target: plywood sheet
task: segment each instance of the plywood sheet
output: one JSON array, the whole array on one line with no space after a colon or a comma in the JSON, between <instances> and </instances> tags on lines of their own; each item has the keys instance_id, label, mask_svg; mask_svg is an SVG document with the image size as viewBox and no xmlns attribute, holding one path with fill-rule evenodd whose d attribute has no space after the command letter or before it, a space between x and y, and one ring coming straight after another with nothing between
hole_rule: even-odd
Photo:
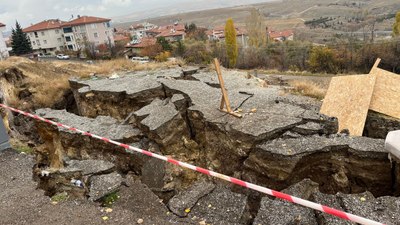
<instances>
[{"instance_id":1,"label":"plywood sheet","mask_svg":"<svg viewBox=\"0 0 400 225\"><path fill-rule=\"evenodd\" d=\"M376 81L372 99L371 100L370 109L375 111L381 113L400 119L400 75L395 74L388 71L377 68L371 72L371 76L376 77Z\"/></svg>"},{"instance_id":2,"label":"plywood sheet","mask_svg":"<svg viewBox=\"0 0 400 225\"><path fill-rule=\"evenodd\" d=\"M375 76L367 75L353 75L351 76L333 77L332 79L322 106L320 112L326 115L338 118L339 124L339 131L346 129L350 130L350 135L355 136L362 136L363 131L368 111L372 97L375 83Z\"/></svg>"}]
</instances>

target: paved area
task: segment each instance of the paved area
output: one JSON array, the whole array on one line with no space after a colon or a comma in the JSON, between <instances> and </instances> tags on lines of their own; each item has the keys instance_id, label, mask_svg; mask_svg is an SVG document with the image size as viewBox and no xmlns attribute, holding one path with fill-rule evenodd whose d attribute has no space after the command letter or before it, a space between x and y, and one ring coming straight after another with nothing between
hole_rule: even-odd
<instances>
[{"instance_id":1,"label":"paved area","mask_svg":"<svg viewBox=\"0 0 400 225\"><path fill-rule=\"evenodd\" d=\"M89 202L70 201L54 204L49 197L45 196L43 191L36 188L36 183L32 179L32 167L34 163L32 155L19 154L11 150L7 150L0 153L0 225L22 225L26 224L33 225L67 225L71 224L78 225L83 224L87 225L94 224L138 224L138 220L142 224L190 224L195 221L184 221L171 215L165 207L152 195L150 199L151 192L146 190L142 185L121 190L121 203L130 202L129 204L117 204L112 208L112 212L106 212L106 208L102 207L97 203ZM104 215L109 218L103 220ZM141 205L135 204L135 201Z\"/></svg>"}]
</instances>

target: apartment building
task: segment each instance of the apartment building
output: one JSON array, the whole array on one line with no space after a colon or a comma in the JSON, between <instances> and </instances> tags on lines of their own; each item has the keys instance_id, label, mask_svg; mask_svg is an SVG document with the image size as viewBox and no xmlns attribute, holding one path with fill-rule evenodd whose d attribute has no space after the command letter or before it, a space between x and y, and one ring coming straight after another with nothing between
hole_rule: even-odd
<instances>
[{"instance_id":1,"label":"apartment building","mask_svg":"<svg viewBox=\"0 0 400 225\"><path fill-rule=\"evenodd\" d=\"M156 25L146 22L143 23L137 24L136 25L132 25L129 30L131 30L130 31L133 41L137 41L134 43L139 43L142 38L147 37L145 32L153 29L157 27Z\"/></svg>"},{"instance_id":2,"label":"apartment building","mask_svg":"<svg viewBox=\"0 0 400 225\"><path fill-rule=\"evenodd\" d=\"M9 57L9 53L6 45L5 40L2 33L5 29L5 24L2 24L0 21L0 60L1 60L5 59Z\"/></svg>"},{"instance_id":3,"label":"apartment building","mask_svg":"<svg viewBox=\"0 0 400 225\"><path fill-rule=\"evenodd\" d=\"M113 32L110 23L111 19L87 16L78 16L78 18L65 23L62 26L64 36L64 40L66 49L76 51L83 49L86 42L93 43L97 46L101 44L114 44Z\"/></svg>"},{"instance_id":4,"label":"apartment building","mask_svg":"<svg viewBox=\"0 0 400 225\"><path fill-rule=\"evenodd\" d=\"M156 37L154 38L162 37L171 42L179 41L180 40L184 40L186 35L185 28L186 27L182 24L175 23L170 25L157 27L146 31L146 36L149 37Z\"/></svg>"},{"instance_id":5,"label":"apartment building","mask_svg":"<svg viewBox=\"0 0 400 225\"><path fill-rule=\"evenodd\" d=\"M46 20L23 29L23 32L27 34L27 35L30 40L32 48L34 52L53 53L64 49L64 45L63 34L61 27L64 22L60 20L56 19L49 19L51 20Z\"/></svg>"},{"instance_id":6,"label":"apartment building","mask_svg":"<svg viewBox=\"0 0 400 225\"><path fill-rule=\"evenodd\" d=\"M92 43L97 46L97 45L109 43L114 44L113 32L110 26L110 19L86 16L79 17L67 22L55 19L46 20L28 27L22 30L28 35L31 42L32 47L35 52L54 53L55 51L66 50L78 51L84 48L85 43L88 42Z\"/></svg>"}]
</instances>

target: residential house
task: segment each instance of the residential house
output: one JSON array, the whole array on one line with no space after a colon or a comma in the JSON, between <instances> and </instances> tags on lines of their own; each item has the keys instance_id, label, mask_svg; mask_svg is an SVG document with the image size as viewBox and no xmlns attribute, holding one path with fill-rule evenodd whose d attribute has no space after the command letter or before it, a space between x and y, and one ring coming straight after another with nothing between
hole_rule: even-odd
<instances>
[{"instance_id":1,"label":"residential house","mask_svg":"<svg viewBox=\"0 0 400 225\"><path fill-rule=\"evenodd\" d=\"M219 26L217 27L216 27L207 31L206 33L207 35L209 40L218 41L225 41L225 26ZM242 27L235 27L235 28L237 35L237 43L238 43L242 46L247 46L248 42L248 35L246 29L245 29Z\"/></svg>"},{"instance_id":2,"label":"residential house","mask_svg":"<svg viewBox=\"0 0 400 225\"><path fill-rule=\"evenodd\" d=\"M96 46L103 44L110 44L114 45L113 31L110 25L111 19L102 18L89 16L77 16L79 17L63 24L62 26L64 37L65 46L69 50L77 51L84 48L86 43L92 43Z\"/></svg>"},{"instance_id":3,"label":"residential house","mask_svg":"<svg viewBox=\"0 0 400 225\"><path fill-rule=\"evenodd\" d=\"M185 29L185 25L176 23L172 25L162 26L146 31L146 35L149 37L156 37L154 38L162 37L171 42L179 41L180 40L184 40L186 35Z\"/></svg>"},{"instance_id":4,"label":"residential house","mask_svg":"<svg viewBox=\"0 0 400 225\"><path fill-rule=\"evenodd\" d=\"M32 48L35 52L50 53L54 53L55 51L59 51L64 49L63 33L61 26L64 22L57 19L49 19L51 20L46 20L23 29L23 32L27 34L27 35L30 40Z\"/></svg>"},{"instance_id":5,"label":"residential house","mask_svg":"<svg viewBox=\"0 0 400 225\"><path fill-rule=\"evenodd\" d=\"M0 60L1 60L5 59L9 57L9 53L6 45L5 40L3 36L3 32L5 29L5 24L0 23Z\"/></svg>"},{"instance_id":6,"label":"residential house","mask_svg":"<svg viewBox=\"0 0 400 225\"><path fill-rule=\"evenodd\" d=\"M121 45L125 45L129 43L131 40L129 36L124 35L120 34L116 34L115 36L114 34L114 38L113 36L115 44L120 43Z\"/></svg>"},{"instance_id":7,"label":"residential house","mask_svg":"<svg viewBox=\"0 0 400 225\"><path fill-rule=\"evenodd\" d=\"M294 38L294 34L293 30L274 31L273 31L272 29L272 31L268 31L268 36L270 40L273 40L277 42L282 42L288 40L288 41L292 41Z\"/></svg>"},{"instance_id":8,"label":"residential house","mask_svg":"<svg viewBox=\"0 0 400 225\"><path fill-rule=\"evenodd\" d=\"M144 37L146 37L146 31L152 30L153 29L157 27L156 25L146 22L143 23L134 25L133 24L130 28L131 34L133 41L138 41L142 39Z\"/></svg>"},{"instance_id":9,"label":"residential house","mask_svg":"<svg viewBox=\"0 0 400 225\"><path fill-rule=\"evenodd\" d=\"M157 42L156 38L150 37L145 37L141 39L139 43L135 43L135 44L128 43L125 47L131 51L127 52L128 56L129 57L134 56L141 55L142 51L144 48L152 46L156 44Z\"/></svg>"}]
</instances>

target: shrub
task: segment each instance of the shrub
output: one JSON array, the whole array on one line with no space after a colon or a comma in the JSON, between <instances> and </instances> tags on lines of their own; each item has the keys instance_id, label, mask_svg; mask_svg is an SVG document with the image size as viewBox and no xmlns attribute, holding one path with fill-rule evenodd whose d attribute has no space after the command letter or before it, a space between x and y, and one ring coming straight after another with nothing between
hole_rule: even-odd
<instances>
[{"instance_id":1,"label":"shrub","mask_svg":"<svg viewBox=\"0 0 400 225\"><path fill-rule=\"evenodd\" d=\"M207 64L211 62L212 58L213 58L211 53L207 48L205 42L199 41L194 41L191 43L187 43L186 45L185 52L183 56L186 62L190 63L203 64Z\"/></svg>"},{"instance_id":2,"label":"shrub","mask_svg":"<svg viewBox=\"0 0 400 225\"><path fill-rule=\"evenodd\" d=\"M166 62L171 55L170 52L164 51L166 52L162 52L158 54L155 58L156 61L159 62Z\"/></svg>"}]
</instances>

